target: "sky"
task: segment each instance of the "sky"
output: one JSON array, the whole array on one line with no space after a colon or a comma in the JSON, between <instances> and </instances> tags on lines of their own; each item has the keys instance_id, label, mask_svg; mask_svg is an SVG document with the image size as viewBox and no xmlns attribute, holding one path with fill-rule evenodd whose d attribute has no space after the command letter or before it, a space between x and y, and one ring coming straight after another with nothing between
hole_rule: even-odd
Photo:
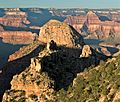
<instances>
[{"instance_id":1,"label":"sky","mask_svg":"<svg viewBox=\"0 0 120 102\"><path fill-rule=\"evenodd\" d=\"M15 7L22 7L20 8L24 7L22 8L32 7L47 8L120 8L120 0L0 0L0 8L10 7L14 8Z\"/></svg>"}]
</instances>

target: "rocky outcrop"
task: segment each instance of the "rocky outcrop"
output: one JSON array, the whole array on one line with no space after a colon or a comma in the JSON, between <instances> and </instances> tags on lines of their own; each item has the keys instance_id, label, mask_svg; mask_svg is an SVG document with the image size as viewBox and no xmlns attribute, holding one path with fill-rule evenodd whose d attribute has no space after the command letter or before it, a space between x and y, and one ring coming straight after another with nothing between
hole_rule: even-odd
<instances>
[{"instance_id":1,"label":"rocky outcrop","mask_svg":"<svg viewBox=\"0 0 120 102\"><path fill-rule=\"evenodd\" d=\"M85 59L78 56L73 56L73 54L71 52L69 55L69 51L72 50L78 50L73 48L70 49L64 48L60 46L56 46L59 48L56 50L52 50L54 49L49 46L49 48L45 48L35 57L31 59L30 67L29 65L26 69L26 70L19 74L14 76L11 82L11 89L5 92L3 98L3 102L10 101L11 99L15 101L18 101L18 99L24 100L27 102L31 102L29 101L35 102L39 102L56 101L56 98L54 93L58 90L62 88L67 88L71 83L78 72L91 65L91 64L94 65L95 63L99 63L96 61L101 59L92 54L89 46L88 45L84 45L83 49L86 55L83 57L87 57ZM52 41L48 43L51 45L53 45L56 43ZM89 54L91 56L93 56L88 58Z\"/></svg>"},{"instance_id":2,"label":"rocky outcrop","mask_svg":"<svg viewBox=\"0 0 120 102\"><path fill-rule=\"evenodd\" d=\"M10 90L4 94L3 98L3 102L6 101L10 102L12 98L15 102L16 101L20 99L23 100L24 98L25 102L40 102L38 101L42 102L46 102L47 100L52 101L54 100L54 94L53 96L54 91L55 83L54 85L54 80L52 80L48 73L43 71L42 60L45 57L50 55L49 50L47 49L39 53L39 55L31 59L31 63L29 67L23 72L21 74L17 75L14 76L11 82L11 90ZM22 92L22 98L20 95Z\"/></svg>"},{"instance_id":3,"label":"rocky outcrop","mask_svg":"<svg viewBox=\"0 0 120 102\"><path fill-rule=\"evenodd\" d=\"M41 64L38 59L33 58L32 57L30 66L32 71L35 70L33 71L41 72L42 68L41 70Z\"/></svg>"},{"instance_id":4,"label":"rocky outcrop","mask_svg":"<svg viewBox=\"0 0 120 102\"><path fill-rule=\"evenodd\" d=\"M49 78L48 74L43 72L43 73L39 74L41 73L36 72L30 68L29 70L26 70L20 74L13 77L13 81L12 79L11 84L12 85L11 90L5 93L3 97L3 102L10 102L11 100L18 101L22 100L22 101L24 100L26 102L46 102L46 100L53 101L54 99L53 93L54 91L54 82L53 80Z\"/></svg>"},{"instance_id":5,"label":"rocky outcrop","mask_svg":"<svg viewBox=\"0 0 120 102\"><path fill-rule=\"evenodd\" d=\"M25 27L27 25L25 24L30 24L30 23L27 19L27 13L22 11L18 8L7 8L9 9L5 9L5 15L2 17L0 17L0 24L4 24L2 25L7 26L22 27Z\"/></svg>"},{"instance_id":6,"label":"rocky outcrop","mask_svg":"<svg viewBox=\"0 0 120 102\"><path fill-rule=\"evenodd\" d=\"M43 43L47 43L51 41L52 40L54 40L57 44L58 45L69 47L77 47L83 45L83 39L81 35L74 29L70 26L62 22L55 20L51 20L43 26L40 31L39 36L39 41Z\"/></svg>"},{"instance_id":7,"label":"rocky outcrop","mask_svg":"<svg viewBox=\"0 0 120 102\"><path fill-rule=\"evenodd\" d=\"M120 21L120 14L116 12L117 13L110 13L111 20L116 21Z\"/></svg>"},{"instance_id":8,"label":"rocky outcrop","mask_svg":"<svg viewBox=\"0 0 120 102\"><path fill-rule=\"evenodd\" d=\"M53 51L57 49L57 46L56 41L55 43L52 39L48 44L47 42L47 50L51 51L52 50Z\"/></svg>"},{"instance_id":9,"label":"rocky outcrop","mask_svg":"<svg viewBox=\"0 0 120 102\"><path fill-rule=\"evenodd\" d=\"M20 10L20 8L5 8L5 15L10 16L14 16L23 17L27 17L27 13Z\"/></svg>"},{"instance_id":10,"label":"rocky outcrop","mask_svg":"<svg viewBox=\"0 0 120 102\"><path fill-rule=\"evenodd\" d=\"M39 46L39 43L37 42L32 42L34 43L29 44L31 45L25 46L22 48L21 48L17 51L9 56L8 60L9 62L12 61L16 60L23 57L24 56L25 56L30 53L34 50Z\"/></svg>"},{"instance_id":11,"label":"rocky outcrop","mask_svg":"<svg viewBox=\"0 0 120 102\"><path fill-rule=\"evenodd\" d=\"M90 57L91 54L92 56L92 51L90 46L88 45L84 45L82 49L82 53L81 53L80 57Z\"/></svg>"},{"instance_id":12,"label":"rocky outcrop","mask_svg":"<svg viewBox=\"0 0 120 102\"><path fill-rule=\"evenodd\" d=\"M96 14L91 11L89 11L86 16L71 16L66 18L64 22L65 22L73 26L77 31L81 32L82 27L85 26L86 26L86 29L84 29L85 31L88 30L89 32L93 32L98 29L99 29L100 25L100 21L101 22Z\"/></svg>"}]
</instances>

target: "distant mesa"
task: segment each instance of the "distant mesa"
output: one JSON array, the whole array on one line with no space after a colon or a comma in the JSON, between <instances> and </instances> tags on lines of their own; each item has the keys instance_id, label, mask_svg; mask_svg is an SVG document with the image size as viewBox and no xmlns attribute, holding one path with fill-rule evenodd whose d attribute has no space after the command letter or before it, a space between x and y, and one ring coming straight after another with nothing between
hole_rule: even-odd
<instances>
[{"instance_id":1,"label":"distant mesa","mask_svg":"<svg viewBox=\"0 0 120 102\"><path fill-rule=\"evenodd\" d=\"M56 45L60 45L68 47L77 47L82 45L83 43L83 39L81 35L72 27L63 22L61 22L57 20L51 20L43 26L40 31L39 36L39 41L46 44L48 43L52 40L53 40L58 44Z\"/></svg>"},{"instance_id":2,"label":"distant mesa","mask_svg":"<svg viewBox=\"0 0 120 102\"><path fill-rule=\"evenodd\" d=\"M35 40L36 34L31 33L33 32L25 31L1 31L0 34L0 38L2 38L2 41L6 43L19 44L29 44L33 42Z\"/></svg>"}]
</instances>

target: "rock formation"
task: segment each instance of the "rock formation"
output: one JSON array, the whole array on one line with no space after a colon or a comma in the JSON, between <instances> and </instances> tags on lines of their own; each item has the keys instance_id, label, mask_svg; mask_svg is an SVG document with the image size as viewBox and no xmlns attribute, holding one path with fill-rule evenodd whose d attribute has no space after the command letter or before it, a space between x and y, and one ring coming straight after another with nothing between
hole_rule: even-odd
<instances>
[{"instance_id":1,"label":"rock formation","mask_svg":"<svg viewBox=\"0 0 120 102\"><path fill-rule=\"evenodd\" d=\"M37 102L56 101L56 98L54 93L62 88L67 89L69 86L73 81L73 80L76 76L76 74L88 67L92 65L94 65L98 64L101 59L104 58L102 55L98 55L97 51L94 55L90 47L91 46L85 45L83 47L83 40L81 35L72 28L66 24L55 20L52 20L45 24L41 30L39 37L39 42L33 43L32 44L22 48L18 51L9 57L10 65L9 64L4 68L2 69L4 77L6 76L6 79L0 77L0 80L6 81L6 87L8 87L8 82L12 83L11 84L11 89L5 92L3 98L3 102L10 101L15 100L13 101L18 101L23 100L27 102L34 101L32 102ZM39 47L41 43L41 42L47 44L45 49L40 48ZM2 92L5 90L1 82L0 84ZM82 55L82 58L80 58L80 55Z\"/></svg>"},{"instance_id":2,"label":"rock formation","mask_svg":"<svg viewBox=\"0 0 120 102\"><path fill-rule=\"evenodd\" d=\"M11 90L5 93L3 97L3 102L10 102L12 100L20 102L19 101L21 100L27 102L46 102L46 100L53 101L54 99L53 93L54 91L54 82L53 80L49 78L48 74L43 72L43 73L39 74L41 73L35 72L34 70L28 69L30 70L26 70L19 75L14 76L12 81L11 82L11 86L12 84Z\"/></svg>"},{"instance_id":3,"label":"rock formation","mask_svg":"<svg viewBox=\"0 0 120 102\"><path fill-rule=\"evenodd\" d=\"M87 27L89 32L93 33L94 32L98 29L100 28L100 24L101 22L96 14L91 11L89 11L86 16L87 18L85 22L85 24Z\"/></svg>"},{"instance_id":4,"label":"rock formation","mask_svg":"<svg viewBox=\"0 0 120 102\"><path fill-rule=\"evenodd\" d=\"M3 24L4 26L8 26L21 27L25 27L24 23L22 22L27 22L24 18L10 17L0 17L0 24Z\"/></svg>"},{"instance_id":5,"label":"rock formation","mask_svg":"<svg viewBox=\"0 0 120 102\"><path fill-rule=\"evenodd\" d=\"M4 92L3 98L2 102L13 102L11 101L20 102L50 102L57 102L72 101L70 102L77 101L82 101L86 102L91 100L96 102L96 101L108 99L110 102L114 96L114 100L119 99L119 91L116 93L117 90L119 90L119 72L120 58L116 58L113 62L107 63L102 66L98 66L91 69L91 66L95 66L99 64L101 60L106 60L106 57L92 49L89 45L84 44L82 36L70 26L64 23L55 20L51 20L43 26L40 31L38 41L31 44L20 49L20 50L9 56L9 63L5 67L1 69L0 78L0 98ZM87 28L91 33L98 30L100 22L98 18L93 12L89 12L86 17L84 23L82 22ZM22 34L16 34L9 33L13 36L8 37L14 38L15 35L19 38L24 37ZM7 34L2 32L0 37L8 38ZM33 38L29 32L27 36L25 32L25 36L25 37L29 39L28 35ZM110 30L110 34L114 32L114 29ZM45 44L45 47L41 47L40 44ZM115 92L111 94L113 87ZM89 68L89 70L84 71L86 69L84 68ZM81 18L83 22L85 18ZM105 50L105 54L107 49L102 49ZM93 19L95 17L95 23ZM105 99L99 99L103 97ZM95 28L94 26L93 22L95 24ZM99 29L103 29L102 27ZM85 71L83 73L80 72ZM106 96L103 94L107 94Z\"/></svg>"},{"instance_id":6,"label":"rock formation","mask_svg":"<svg viewBox=\"0 0 120 102\"><path fill-rule=\"evenodd\" d=\"M31 71L36 70L34 71L41 72L42 68L41 70L41 64L38 59L32 58L31 61L31 66L30 64L31 70Z\"/></svg>"},{"instance_id":7,"label":"rock formation","mask_svg":"<svg viewBox=\"0 0 120 102\"><path fill-rule=\"evenodd\" d=\"M81 55L79 56L82 57L90 57L90 55L92 55L91 47L88 45L84 45L82 51Z\"/></svg>"},{"instance_id":8,"label":"rock formation","mask_svg":"<svg viewBox=\"0 0 120 102\"><path fill-rule=\"evenodd\" d=\"M91 53L90 47L87 45L86 44L83 48L86 55L83 57L86 57L85 60L80 58L79 56L73 56L73 54L69 54L69 51L70 49L63 48L53 51L50 52L51 49L45 49L40 52L37 56L31 59L31 64L23 72L19 74L14 76L11 82L11 89L5 92L3 98L3 102L8 101L8 102L12 100L16 101L21 100L28 102L32 101L33 102L39 102L53 101L53 102L57 99L56 98L54 94L56 91L62 88L67 88L73 80L76 75L76 73L91 65L92 64L99 63L96 61L100 60L100 57L97 56L97 57ZM91 54L92 57L86 58ZM3 70L5 70L4 72L5 74L6 69ZM75 49L71 49L72 50L77 50ZM56 46L59 47L61 46ZM86 53L85 51L86 49Z\"/></svg>"},{"instance_id":9,"label":"rock formation","mask_svg":"<svg viewBox=\"0 0 120 102\"><path fill-rule=\"evenodd\" d=\"M81 28L82 28L86 20L86 16L69 16L63 21L66 23L73 26L78 32L81 32Z\"/></svg>"},{"instance_id":10,"label":"rock formation","mask_svg":"<svg viewBox=\"0 0 120 102\"><path fill-rule=\"evenodd\" d=\"M120 23L113 21L101 21L97 15L91 11L89 11L86 16L82 17L84 16L71 16L66 18L64 22L66 22L66 23L71 25L79 32L85 31L84 32L92 34L96 32L100 32L97 34L102 38L107 38L111 35L109 35L112 29L114 32L114 34L117 39L118 35L120 36ZM99 37L98 38L99 40Z\"/></svg>"},{"instance_id":11,"label":"rock formation","mask_svg":"<svg viewBox=\"0 0 120 102\"><path fill-rule=\"evenodd\" d=\"M0 17L0 24L1 24L5 26L9 26L20 27L25 27L26 25L24 24L30 24L30 23L27 19L27 14L24 12L19 10L21 9L17 8L12 8L14 9L10 8L12 9L6 9L5 14L3 17Z\"/></svg>"},{"instance_id":12,"label":"rock formation","mask_svg":"<svg viewBox=\"0 0 120 102\"><path fill-rule=\"evenodd\" d=\"M39 36L39 41L43 43L47 43L51 41L52 40L53 40L58 44L56 45L60 45L68 47L73 47L77 46L81 47L79 46L83 45L83 39L81 35L75 30L70 26L66 24L56 20L51 20L43 26L40 31Z\"/></svg>"},{"instance_id":13,"label":"rock formation","mask_svg":"<svg viewBox=\"0 0 120 102\"><path fill-rule=\"evenodd\" d=\"M34 34L31 33L33 32L21 31L15 31L17 32L11 31L3 31L5 32L0 32L0 37L4 39L10 39L11 38L15 39L19 38L17 39L21 38L30 39L34 39Z\"/></svg>"},{"instance_id":14,"label":"rock formation","mask_svg":"<svg viewBox=\"0 0 120 102\"><path fill-rule=\"evenodd\" d=\"M102 27L102 32L103 30L104 35L107 35L105 36L109 35L110 31L113 30L114 32L114 34L118 35L116 34L120 34L120 29L119 31L120 27L120 23L119 23L112 21L106 21L101 23Z\"/></svg>"},{"instance_id":15,"label":"rock formation","mask_svg":"<svg viewBox=\"0 0 120 102\"><path fill-rule=\"evenodd\" d=\"M31 33L33 32L23 31L4 31L0 32L0 38L4 39L3 40L3 42L17 44L27 44L31 43L35 40L36 34Z\"/></svg>"},{"instance_id":16,"label":"rock formation","mask_svg":"<svg viewBox=\"0 0 120 102\"><path fill-rule=\"evenodd\" d=\"M24 56L25 56L30 53L34 50L39 46L39 43L37 42L32 42L34 43L29 44L31 45L25 46L22 48L21 48L17 51L9 56L8 61L13 61L23 57Z\"/></svg>"},{"instance_id":17,"label":"rock formation","mask_svg":"<svg viewBox=\"0 0 120 102\"><path fill-rule=\"evenodd\" d=\"M47 50L53 50L53 51L57 49L56 41L55 43L52 39L48 44L47 42Z\"/></svg>"}]
</instances>

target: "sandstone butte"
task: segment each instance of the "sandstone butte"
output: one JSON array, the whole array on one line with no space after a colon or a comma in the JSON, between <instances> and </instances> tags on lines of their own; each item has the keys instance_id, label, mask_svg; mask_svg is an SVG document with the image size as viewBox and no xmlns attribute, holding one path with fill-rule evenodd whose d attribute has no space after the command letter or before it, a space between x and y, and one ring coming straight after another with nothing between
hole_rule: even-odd
<instances>
[{"instance_id":1,"label":"sandstone butte","mask_svg":"<svg viewBox=\"0 0 120 102\"><path fill-rule=\"evenodd\" d=\"M86 30L90 33L93 33L98 30L99 30L100 32L101 30L104 35L104 37L108 37L108 36L110 32L110 30L113 30L115 35L120 34L120 23L113 21L101 21L99 18L94 12L90 11L86 14L88 15L82 16L84 15L80 16L72 16L68 17L63 21L66 22L66 23L71 25L79 32L81 32L81 28L82 30L84 26L85 27L87 27L83 29L85 30Z\"/></svg>"},{"instance_id":2,"label":"sandstone butte","mask_svg":"<svg viewBox=\"0 0 120 102\"><path fill-rule=\"evenodd\" d=\"M74 29L68 25L63 22L62 22L55 20L51 20L43 26L40 31L40 33L38 39L38 43L42 44L46 44L50 42L52 40L54 40L57 44L58 45L68 47L72 47L81 48L84 43L83 40L82 36ZM23 48L23 52L21 48L20 50L15 52L14 54L10 55L8 61L12 61L17 59L21 57L22 57L21 51L22 52L24 56L25 53L23 53L27 51L24 49ZM33 37L31 36L30 32L28 32L28 35L26 33L22 33L25 34L27 35L24 36L28 36L30 34L31 38ZM29 48L29 45L27 50L29 50L31 49L31 46L30 49ZM21 35L20 37L22 37L22 34ZM20 34L19 32L18 36ZM34 48L32 47L33 50Z\"/></svg>"},{"instance_id":3,"label":"sandstone butte","mask_svg":"<svg viewBox=\"0 0 120 102\"><path fill-rule=\"evenodd\" d=\"M39 38L38 38L41 43L45 43L46 44L50 42L52 40L53 40L58 44L56 45L60 45L68 47L73 47L78 46L76 47L83 45L83 39L81 35L72 27L63 22L62 22L55 20L51 20L42 27L41 28L39 35Z\"/></svg>"}]
</instances>

